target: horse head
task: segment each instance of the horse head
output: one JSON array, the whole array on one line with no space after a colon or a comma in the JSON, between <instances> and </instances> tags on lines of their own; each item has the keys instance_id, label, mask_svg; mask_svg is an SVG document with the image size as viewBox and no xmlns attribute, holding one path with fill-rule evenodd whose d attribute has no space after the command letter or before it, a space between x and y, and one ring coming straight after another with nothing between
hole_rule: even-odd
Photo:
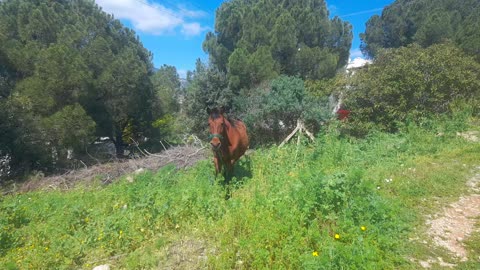
<instances>
[{"instance_id":1,"label":"horse head","mask_svg":"<svg viewBox=\"0 0 480 270\"><path fill-rule=\"evenodd\" d=\"M223 114L224 112L223 108L218 109L206 109L209 115L208 124L209 122L210 136L209 136L211 148L215 151L219 151L223 141L226 135L226 129L225 118Z\"/></svg>"}]
</instances>

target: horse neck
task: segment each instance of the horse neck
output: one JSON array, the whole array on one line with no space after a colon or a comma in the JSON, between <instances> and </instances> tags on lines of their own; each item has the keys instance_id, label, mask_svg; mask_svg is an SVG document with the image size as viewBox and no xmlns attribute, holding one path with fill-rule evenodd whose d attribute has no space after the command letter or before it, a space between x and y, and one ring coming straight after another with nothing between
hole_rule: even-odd
<instances>
[{"instance_id":1,"label":"horse neck","mask_svg":"<svg viewBox=\"0 0 480 270\"><path fill-rule=\"evenodd\" d=\"M224 134L221 135L223 136L225 141L228 143L229 143L229 136L228 138L229 132L231 132L233 127L229 120L225 117L224 116L224 121L225 125Z\"/></svg>"}]
</instances>

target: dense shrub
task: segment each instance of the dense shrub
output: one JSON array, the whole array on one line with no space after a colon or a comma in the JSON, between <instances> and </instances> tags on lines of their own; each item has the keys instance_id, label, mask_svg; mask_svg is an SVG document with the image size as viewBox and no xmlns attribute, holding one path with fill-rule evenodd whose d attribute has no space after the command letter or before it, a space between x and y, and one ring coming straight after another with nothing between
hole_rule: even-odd
<instances>
[{"instance_id":1,"label":"dense shrub","mask_svg":"<svg viewBox=\"0 0 480 270\"><path fill-rule=\"evenodd\" d=\"M464 54L461 50L450 44L440 44L424 49L417 45L383 51L373 64L357 72L349 89L346 104L352 111L352 120L360 131L372 125L378 125L382 130L394 131L398 129L399 123L403 123L408 119L414 122L419 122L426 118L436 115L453 112L466 105L476 108L480 106L480 65L470 57Z\"/></svg>"},{"instance_id":2,"label":"dense shrub","mask_svg":"<svg viewBox=\"0 0 480 270\"><path fill-rule=\"evenodd\" d=\"M249 93L236 98L234 104L234 109L245 121L247 125L254 144L263 144L267 142L278 142L284 139L286 135L294 130L298 120L303 120L312 131L318 131L321 124L328 116L327 103L326 98L312 95L307 91L303 80L297 77L281 76L255 89L249 90Z\"/></svg>"}]
</instances>

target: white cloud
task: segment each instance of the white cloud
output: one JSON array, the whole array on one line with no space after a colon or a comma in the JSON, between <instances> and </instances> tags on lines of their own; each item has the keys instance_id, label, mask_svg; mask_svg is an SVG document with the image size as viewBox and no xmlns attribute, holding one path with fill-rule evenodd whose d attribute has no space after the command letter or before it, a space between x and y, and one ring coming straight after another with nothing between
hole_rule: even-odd
<instances>
[{"instance_id":1,"label":"white cloud","mask_svg":"<svg viewBox=\"0 0 480 270\"><path fill-rule=\"evenodd\" d=\"M195 22L196 23L186 23L182 25L182 29L181 31L184 35L189 36L195 36L201 33L208 28L200 26L200 24Z\"/></svg>"},{"instance_id":2,"label":"white cloud","mask_svg":"<svg viewBox=\"0 0 480 270\"><path fill-rule=\"evenodd\" d=\"M114 14L115 18L120 19L124 19L130 21L135 29L145 33L159 35L169 33L175 33L176 29L181 29L181 32L186 35L197 35L206 29L197 22L188 22L187 19L199 18L207 15L205 12L197 10L190 10L181 5L176 10L168 8L162 5L141 0L96 0L96 2L105 12Z\"/></svg>"}]
</instances>

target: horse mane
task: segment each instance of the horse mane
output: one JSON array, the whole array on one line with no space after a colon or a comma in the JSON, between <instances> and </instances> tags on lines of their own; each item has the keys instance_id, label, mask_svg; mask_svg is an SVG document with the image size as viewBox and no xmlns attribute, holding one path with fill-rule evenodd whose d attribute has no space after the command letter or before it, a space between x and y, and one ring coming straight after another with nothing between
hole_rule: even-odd
<instances>
[{"instance_id":1,"label":"horse mane","mask_svg":"<svg viewBox=\"0 0 480 270\"><path fill-rule=\"evenodd\" d=\"M213 119L217 119L221 116L222 116L230 123L232 127L236 127L237 122L242 121L239 118L234 116L228 115L224 113L223 114L219 112L213 112L212 111L211 116Z\"/></svg>"},{"instance_id":2,"label":"horse mane","mask_svg":"<svg viewBox=\"0 0 480 270\"><path fill-rule=\"evenodd\" d=\"M235 116L228 116L228 114L226 118L234 128L235 126L236 128L236 125L237 123L242 121L241 119Z\"/></svg>"},{"instance_id":3,"label":"horse mane","mask_svg":"<svg viewBox=\"0 0 480 270\"><path fill-rule=\"evenodd\" d=\"M221 114L218 112L216 111L211 113L211 117L214 119L218 119L219 118Z\"/></svg>"},{"instance_id":4,"label":"horse mane","mask_svg":"<svg viewBox=\"0 0 480 270\"><path fill-rule=\"evenodd\" d=\"M237 123L242 121L240 118L233 116L227 114L222 111L219 111L218 109L214 109L210 111L210 117L212 117L212 119L217 119L221 116L227 120L232 126L232 127L236 127Z\"/></svg>"}]
</instances>

